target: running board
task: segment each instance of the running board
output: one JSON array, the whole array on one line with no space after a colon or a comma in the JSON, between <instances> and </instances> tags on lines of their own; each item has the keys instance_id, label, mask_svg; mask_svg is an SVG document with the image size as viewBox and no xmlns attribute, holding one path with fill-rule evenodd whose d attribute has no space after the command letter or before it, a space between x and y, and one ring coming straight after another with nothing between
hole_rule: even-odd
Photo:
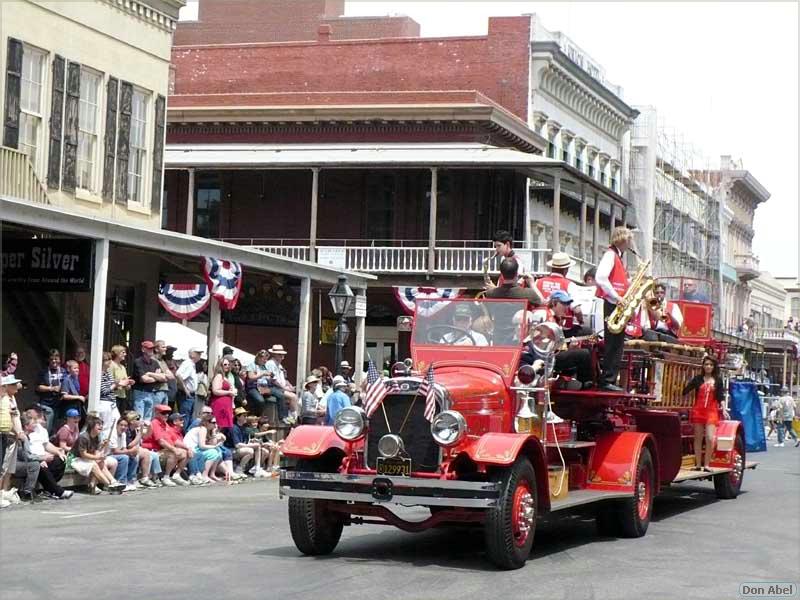
<instances>
[{"instance_id":1,"label":"running board","mask_svg":"<svg viewBox=\"0 0 800 600\"><path fill-rule=\"evenodd\" d=\"M716 475L732 472L732 468L709 467L709 471L700 471L688 469L681 469L671 483L678 483L686 481L709 479ZM755 462L746 462L745 469L755 469L759 463Z\"/></svg>"},{"instance_id":2,"label":"running board","mask_svg":"<svg viewBox=\"0 0 800 600\"><path fill-rule=\"evenodd\" d=\"M550 511L553 512L567 509L586 504L588 504L610 499L631 498L633 492L627 491L628 492L593 490L582 489L584 490L570 490L566 498L559 500L551 500L551 506Z\"/></svg>"}]
</instances>

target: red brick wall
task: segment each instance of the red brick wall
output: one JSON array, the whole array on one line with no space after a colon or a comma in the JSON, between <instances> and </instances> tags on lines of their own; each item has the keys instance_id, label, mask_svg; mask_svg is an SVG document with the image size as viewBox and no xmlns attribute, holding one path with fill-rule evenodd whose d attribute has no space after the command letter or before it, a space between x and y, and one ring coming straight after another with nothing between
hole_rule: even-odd
<instances>
[{"instance_id":1,"label":"red brick wall","mask_svg":"<svg viewBox=\"0 0 800 600\"><path fill-rule=\"evenodd\" d=\"M312 43L249 45L233 47L175 47L172 56L176 71L175 94L222 94L304 92L342 92L476 90L527 122L530 20L526 17L500 17L490 19L488 36L446 38L394 39Z\"/></svg>"},{"instance_id":2,"label":"red brick wall","mask_svg":"<svg viewBox=\"0 0 800 600\"><path fill-rule=\"evenodd\" d=\"M349 39L420 36L419 24L407 17L344 17L344 0L201 0L197 22L179 22L174 37L174 45L247 43L251 42L270 42L316 40L319 24L328 24L332 26L332 38L337 39Z\"/></svg>"}]
</instances>

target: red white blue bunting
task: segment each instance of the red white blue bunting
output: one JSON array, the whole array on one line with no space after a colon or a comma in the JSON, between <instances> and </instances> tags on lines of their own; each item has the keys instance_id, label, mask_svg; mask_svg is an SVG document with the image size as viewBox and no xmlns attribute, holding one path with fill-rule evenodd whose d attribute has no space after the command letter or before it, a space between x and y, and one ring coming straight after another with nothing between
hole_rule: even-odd
<instances>
[{"instance_id":1,"label":"red white blue bunting","mask_svg":"<svg viewBox=\"0 0 800 600\"><path fill-rule=\"evenodd\" d=\"M437 301L442 300L451 300L460 297L464 291L464 288L439 288L417 287L395 286L394 289L396 297L406 313L411 315L415 314L415 307L419 307L421 315L426 316L430 316L436 313L448 304ZM432 302L423 302L416 304L416 300L429 300Z\"/></svg>"},{"instance_id":2,"label":"red white blue bunting","mask_svg":"<svg viewBox=\"0 0 800 600\"><path fill-rule=\"evenodd\" d=\"M168 313L179 319L191 320L200 313L209 305L211 298L207 284L196 284L162 283L159 288L158 298L160 303Z\"/></svg>"},{"instance_id":3,"label":"red white blue bunting","mask_svg":"<svg viewBox=\"0 0 800 600\"><path fill-rule=\"evenodd\" d=\"M236 307L242 286L242 268L238 262L207 257L203 260L203 271L204 277L209 287L211 296L217 300L222 310L232 310Z\"/></svg>"}]
</instances>

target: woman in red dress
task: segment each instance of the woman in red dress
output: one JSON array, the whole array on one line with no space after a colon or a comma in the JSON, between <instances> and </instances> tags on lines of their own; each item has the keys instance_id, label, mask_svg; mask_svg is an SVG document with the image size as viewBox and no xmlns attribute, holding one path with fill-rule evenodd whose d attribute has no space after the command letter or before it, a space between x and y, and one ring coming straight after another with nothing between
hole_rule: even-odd
<instances>
[{"instance_id":1,"label":"woman in red dress","mask_svg":"<svg viewBox=\"0 0 800 600\"><path fill-rule=\"evenodd\" d=\"M217 363L211 383L211 399L210 404L214 416L220 429L229 433L233 425L233 400L237 393L235 386L232 386L229 380L229 374L231 370L231 357L224 357Z\"/></svg>"},{"instance_id":2,"label":"woman in red dress","mask_svg":"<svg viewBox=\"0 0 800 600\"><path fill-rule=\"evenodd\" d=\"M728 418L727 409L724 405L724 389L717 360L713 357L705 356L702 363L702 373L694 377L686 386L683 391L683 396L695 390L695 400L690 415L690 420L694 427L694 442L695 470L710 471L709 467L715 443L716 427L719 421L719 409L722 407L724 418ZM706 446L704 460L702 458L702 444L705 436Z\"/></svg>"}]
</instances>

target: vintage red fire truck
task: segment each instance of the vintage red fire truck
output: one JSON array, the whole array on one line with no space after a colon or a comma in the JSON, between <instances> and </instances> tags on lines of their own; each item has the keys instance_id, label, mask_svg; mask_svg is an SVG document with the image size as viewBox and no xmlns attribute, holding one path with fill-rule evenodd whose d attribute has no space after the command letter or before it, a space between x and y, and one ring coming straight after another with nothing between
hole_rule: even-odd
<instances>
[{"instance_id":1,"label":"vintage red fire truck","mask_svg":"<svg viewBox=\"0 0 800 600\"><path fill-rule=\"evenodd\" d=\"M532 547L538 516L592 503L596 505L597 528L602 534L629 537L644 536L651 518L654 497L670 484L693 479L712 480L719 498L736 498L746 465L743 433L739 421L720 420L710 472L691 470L693 436L686 415L692 400L681 395L683 385L699 370L703 345L673 344L634 344L626 349L621 382L624 394L564 388L565 377L553 374L554 355L564 347L561 330L548 322L529 327L525 300L458 299L425 302L417 307L412 338L413 374L395 378L389 391L370 419L358 405L341 410L332 427L301 426L294 429L284 443L283 454L297 461L295 469L281 471L280 495L288 497L289 525L298 550L311 556L333 552L346 524L382 523L413 532L448 524L472 524L483 528L487 557L500 568L511 569L523 567ZM417 392L432 364L437 407L431 422L425 416L425 398ZM687 306L686 338L701 320L709 333L710 305ZM400 505L429 507L430 516L418 522L401 518L392 508ZM540 358L531 366L519 367L522 341L529 335ZM470 327L455 317L470 312Z\"/></svg>"}]
</instances>

